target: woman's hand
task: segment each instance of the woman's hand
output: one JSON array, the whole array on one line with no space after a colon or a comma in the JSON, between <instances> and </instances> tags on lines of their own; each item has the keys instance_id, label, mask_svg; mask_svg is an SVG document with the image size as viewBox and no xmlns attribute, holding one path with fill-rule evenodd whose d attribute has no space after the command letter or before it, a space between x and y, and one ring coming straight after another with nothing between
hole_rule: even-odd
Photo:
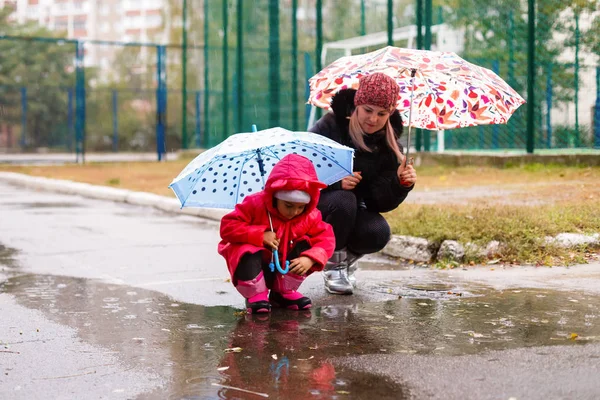
<instances>
[{"instance_id":1,"label":"woman's hand","mask_svg":"<svg viewBox=\"0 0 600 400\"><path fill-rule=\"evenodd\" d=\"M341 184L342 189L345 190L354 190L358 184L362 179L361 172L359 171L354 171L353 174L346 177L342 179Z\"/></svg>"},{"instance_id":2,"label":"woman's hand","mask_svg":"<svg viewBox=\"0 0 600 400\"><path fill-rule=\"evenodd\" d=\"M280 241L276 236L276 233L271 231L265 231L263 235L263 243L265 246L274 250L278 250L277 249L279 245Z\"/></svg>"},{"instance_id":3,"label":"woman's hand","mask_svg":"<svg viewBox=\"0 0 600 400\"><path fill-rule=\"evenodd\" d=\"M314 263L311 258L305 256L301 256L290 261L289 272L294 273L298 275L305 275L310 269Z\"/></svg>"},{"instance_id":4,"label":"woman's hand","mask_svg":"<svg viewBox=\"0 0 600 400\"><path fill-rule=\"evenodd\" d=\"M415 170L412 164L406 165L406 158L405 156L402 162L397 171L397 175L401 185L406 187L410 187L415 184L417 179L417 175Z\"/></svg>"}]
</instances>

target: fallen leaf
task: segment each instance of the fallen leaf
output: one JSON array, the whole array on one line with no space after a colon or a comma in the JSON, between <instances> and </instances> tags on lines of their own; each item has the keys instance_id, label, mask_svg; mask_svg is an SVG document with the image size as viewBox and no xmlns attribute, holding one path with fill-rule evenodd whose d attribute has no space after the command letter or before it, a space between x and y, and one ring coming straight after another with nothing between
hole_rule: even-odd
<instances>
[{"instance_id":1,"label":"fallen leaf","mask_svg":"<svg viewBox=\"0 0 600 400\"><path fill-rule=\"evenodd\" d=\"M573 340L577 339L579 335L576 333L571 333L570 336L571 339Z\"/></svg>"},{"instance_id":2,"label":"fallen leaf","mask_svg":"<svg viewBox=\"0 0 600 400\"><path fill-rule=\"evenodd\" d=\"M235 352L235 353L243 351L241 347L234 347L232 348L228 348L223 351L226 353L230 353Z\"/></svg>"}]
</instances>

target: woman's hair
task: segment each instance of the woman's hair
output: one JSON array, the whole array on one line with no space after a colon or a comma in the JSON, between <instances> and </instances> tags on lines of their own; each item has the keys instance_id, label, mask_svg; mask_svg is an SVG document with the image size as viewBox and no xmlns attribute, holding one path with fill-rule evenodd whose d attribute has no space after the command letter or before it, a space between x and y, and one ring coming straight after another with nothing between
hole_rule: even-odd
<instances>
[{"instance_id":1,"label":"woman's hair","mask_svg":"<svg viewBox=\"0 0 600 400\"><path fill-rule=\"evenodd\" d=\"M364 137L366 135L360 125L357 114L359 105L357 106L351 114L349 124L349 134L354 145L359 149L367 152L371 152L371 149L365 144ZM386 135L386 141L388 146L394 153L399 163L401 163L403 157L396 140L395 133L388 117L385 125Z\"/></svg>"}]
</instances>

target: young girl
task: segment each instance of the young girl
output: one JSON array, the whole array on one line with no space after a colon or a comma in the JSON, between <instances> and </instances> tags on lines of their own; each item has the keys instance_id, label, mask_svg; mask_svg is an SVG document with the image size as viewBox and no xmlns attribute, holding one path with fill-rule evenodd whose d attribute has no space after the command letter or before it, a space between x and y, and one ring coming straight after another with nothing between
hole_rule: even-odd
<instances>
[{"instance_id":1,"label":"young girl","mask_svg":"<svg viewBox=\"0 0 600 400\"><path fill-rule=\"evenodd\" d=\"M316 209L321 189L327 186L318 180L314 167L310 160L300 155L290 154L281 159L274 167L262 191L247 197L230 213L224 216L221 222L220 234L222 239L217 250L226 260L233 284L246 300L247 313L263 313L271 311L271 305L296 310L311 308L311 300L297 291L304 279L314 271L321 271L333 253L335 246L335 238L331 226L323 221L320 212ZM285 260L289 261L289 272L285 274L271 271L269 267L274 250L278 250L281 266L285 266Z\"/></svg>"}]
</instances>

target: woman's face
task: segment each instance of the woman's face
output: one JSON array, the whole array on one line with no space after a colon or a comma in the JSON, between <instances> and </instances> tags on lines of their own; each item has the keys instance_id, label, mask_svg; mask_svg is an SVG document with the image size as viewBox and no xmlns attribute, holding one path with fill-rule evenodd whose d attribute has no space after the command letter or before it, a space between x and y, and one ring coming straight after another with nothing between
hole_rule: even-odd
<instances>
[{"instance_id":1,"label":"woman's face","mask_svg":"<svg viewBox=\"0 0 600 400\"><path fill-rule=\"evenodd\" d=\"M357 106L357 115L359 124L363 131L367 134L371 134L376 132L382 129L385 125L389 118L390 114L390 110L378 106L366 104L367 105L363 105Z\"/></svg>"}]
</instances>

